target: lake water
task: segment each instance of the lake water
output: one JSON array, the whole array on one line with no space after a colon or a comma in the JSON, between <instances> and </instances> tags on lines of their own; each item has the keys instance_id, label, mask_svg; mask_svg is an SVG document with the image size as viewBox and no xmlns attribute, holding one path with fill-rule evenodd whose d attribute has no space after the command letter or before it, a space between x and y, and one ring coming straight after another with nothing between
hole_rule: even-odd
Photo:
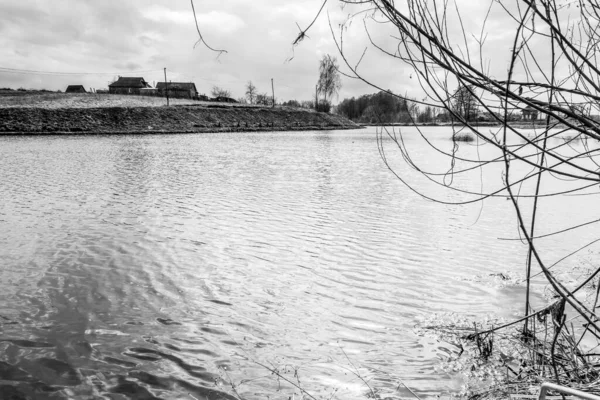
<instances>
[{"instance_id":1,"label":"lake water","mask_svg":"<svg viewBox=\"0 0 600 400\"><path fill-rule=\"evenodd\" d=\"M524 274L525 248L520 242L497 239L519 237L511 202L502 197L464 206L437 204L414 194L386 168L379 153L374 128L354 131L195 134L189 135L0 137L0 394L59 399L231 399L287 399L294 392L285 377L319 398L364 399L369 390L357 374L385 398L411 397L400 381L425 398L460 389L460 378L435 371L447 345L415 334L414 326L432 314L456 313L476 318L491 315L509 318L522 313L523 285L501 285L492 273ZM549 199L539 222L540 233L587 220L580 210L591 205L593 196L573 197L555 204ZM409 184L449 202L470 198L434 185L408 167L390 140L384 142L391 165ZM406 128L406 143L415 162L434 171L448 171L450 162L426 146L413 129ZM502 179L499 166L453 178L455 184L475 190L497 187ZM592 228L546 244L549 259L559 259L595 232ZM448 150L452 145L447 128L427 128L434 144ZM474 156L477 148L462 144L459 154ZM483 159L494 152L490 145L478 149ZM543 303L538 286L536 302ZM279 378L268 369L276 370L285 378Z\"/></svg>"}]
</instances>

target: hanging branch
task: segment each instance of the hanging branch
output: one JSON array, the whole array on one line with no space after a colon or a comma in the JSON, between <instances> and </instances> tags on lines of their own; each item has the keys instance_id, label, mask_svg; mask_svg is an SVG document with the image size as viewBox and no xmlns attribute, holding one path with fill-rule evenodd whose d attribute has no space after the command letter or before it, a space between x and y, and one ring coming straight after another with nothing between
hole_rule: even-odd
<instances>
[{"instance_id":1,"label":"hanging branch","mask_svg":"<svg viewBox=\"0 0 600 400\"><path fill-rule=\"evenodd\" d=\"M202 34L200 30L196 14L193 0L190 0L193 13L195 22L195 24L199 37L193 48L195 49L198 44L200 43L204 44L205 47L214 52L218 52L217 59L222 54L227 52L228 51L224 50L215 49L208 44L204 39Z\"/></svg>"},{"instance_id":2,"label":"hanging branch","mask_svg":"<svg viewBox=\"0 0 600 400\"><path fill-rule=\"evenodd\" d=\"M296 22L296 24L300 32L292 44L292 54L289 58L285 60L286 63L292 61L295 56L295 47L307 37L308 37L307 33L313 25L318 19L326 4L329 0L323 0L323 2L313 21L309 24L307 28L303 30Z\"/></svg>"},{"instance_id":3,"label":"hanging branch","mask_svg":"<svg viewBox=\"0 0 600 400\"><path fill-rule=\"evenodd\" d=\"M300 31L298 35L292 44L294 48L296 46L301 42L302 42L307 35L306 34L317 20L318 19L328 0L324 0L318 12L313 20L308 26L307 28L303 30L297 25L299 27Z\"/></svg>"}]
</instances>

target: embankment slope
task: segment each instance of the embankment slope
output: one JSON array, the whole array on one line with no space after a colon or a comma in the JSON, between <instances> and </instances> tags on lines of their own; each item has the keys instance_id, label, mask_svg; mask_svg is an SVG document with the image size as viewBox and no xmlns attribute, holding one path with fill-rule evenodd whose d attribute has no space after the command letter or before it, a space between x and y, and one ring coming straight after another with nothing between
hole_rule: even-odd
<instances>
[{"instance_id":1,"label":"embankment slope","mask_svg":"<svg viewBox=\"0 0 600 400\"><path fill-rule=\"evenodd\" d=\"M191 133L195 132L291 130L354 129L360 126L340 116L315 112L311 110L281 107L270 108L266 107L222 105L218 103L177 104L172 106L156 105L156 99L148 99L148 106L140 96L127 96L129 105L134 100L133 106L120 106L118 96L113 99L104 97L100 102L80 101L91 99L90 95L81 95L77 97L61 97L48 101L41 101L20 99L19 103L6 101L4 105L0 103L0 134L52 134L71 133L90 134L129 133ZM65 103L64 99L69 99L68 106L59 106Z\"/></svg>"}]
</instances>

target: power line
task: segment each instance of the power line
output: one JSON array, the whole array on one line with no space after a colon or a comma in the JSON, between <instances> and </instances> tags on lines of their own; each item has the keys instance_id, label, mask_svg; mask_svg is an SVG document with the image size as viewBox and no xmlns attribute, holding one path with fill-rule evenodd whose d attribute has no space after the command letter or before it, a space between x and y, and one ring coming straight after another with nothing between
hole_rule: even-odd
<instances>
[{"instance_id":1,"label":"power line","mask_svg":"<svg viewBox=\"0 0 600 400\"><path fill-rule=\"evenodd\" d=\"M110 72L71 72L49 71L31 70L10 68L4 67L0 67L0 72L19 74L32 75L53 75L62 76L85 75L118 75L140 73L144 73L155 72L162 71L159 69L154 70L132 71Z\"/></svg>"}]
</instances>

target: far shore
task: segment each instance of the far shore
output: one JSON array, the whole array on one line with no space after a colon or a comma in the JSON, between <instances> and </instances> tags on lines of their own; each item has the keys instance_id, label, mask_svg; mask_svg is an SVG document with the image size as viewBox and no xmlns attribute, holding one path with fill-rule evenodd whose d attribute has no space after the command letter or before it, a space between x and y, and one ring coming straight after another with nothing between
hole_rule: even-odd
<instances>
[{"instance_id":1,"label":"far shore","mask_svg":"<svg viewBox=\"0 0 600 400\"><path fill-rule=\"evenodd\" d=\"M285 107L270 107L230 103L201 102L183 99L171 99L167 107L165 98L153 97L99 94L79 94L44 93L38 94L12 96L0 95L0 135L121 134L148 134L263 131L293 131L358 129L362 126L338 115L323 113L301 108Z\"/></svg>"},{"instance_id":2,"label":"far shore","mask_svg":"<svg viewBox=\"0 0 600 400\"><path fill-rule=\"evenodd\" d=\"M449 128L454 127L458 129L468 128L468 126L458 123L416 123L412 124L398 123L381 123L377 124L367 123L361 123L362 126L377 127L447 127ZM544 129L546 125L544 121L539 121L536 123L531 123L519 121L514 121L509 123L511 128L524 129ZM474 128L500 128L504 126L496 122L479 122L471 124ZM564 129L567 127L563 124L557 124L555 128L560 129Z\"/></svg>"},{"instance_id":3,"label":"far shore","mask_svg":"<svg viewBox=\"0 0 600 400\"><path fill-rule=\"evenodd\" d=\"M170 99L168 108L166 98L128 95L98 94L94 93L74 94L46 92L0 91L0 135L21 134L119 134L233 132L332 130L357 129L369 127L441 127L463 129L465 125L454 123L366 123L354 122L340 115L317 112L311 109L279 106L270 107L237 103L220 103L187 99ZM515 121L510 124L511 128L526 129L543 129L546 123L542 120L533 122ZM473 123L473 128L502 128L497 122L482 121ZM561 124L555 128L567 128Z\"/></svg>"}]
</instances>

